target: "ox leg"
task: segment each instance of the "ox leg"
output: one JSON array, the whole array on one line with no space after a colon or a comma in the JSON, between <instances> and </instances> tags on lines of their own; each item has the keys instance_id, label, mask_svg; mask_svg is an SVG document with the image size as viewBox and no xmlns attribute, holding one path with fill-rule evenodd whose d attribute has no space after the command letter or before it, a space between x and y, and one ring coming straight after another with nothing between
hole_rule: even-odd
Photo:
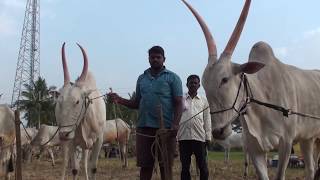
<instances>
[{"instance_id":1,"label":"ox leg","mask_svg":"<svg viewBox=\"0 0 320 180\"><path fill-rule=\"evenodd\" d=\"M89 151L90 150L87 149L83 150L83 160L84 172L86 180L89 180L88 173L88 155Z\"/></svg>"},{"instance_id":2,"label":"ox leg","mask_svg":"<svg viewBox=\"0 0 320 180\"><path fill-rule=\"evenodd\" d=\"M94 143L90 157L89 165L89 169L90 179L94 180L96 179L97 165L99 155L103 142L103 135L101 134L95 143Z\"/></svg>"},{"instance_id":3,"label":"ox leg","mask_svg":"<svg viewBox=\"0 0 320 180\"><path fill-rule=\"evenodd\" d=\"M269 180L268 174L267 163L265 158L267 153L260 150L261 149L259 144L254 137L249 134L248 131L244 131L243 138L244 136L245 148L243 149L247 149L247 153L249 154L256 171L256 173L258 177L259 180ZM246 146L249 144L250 144L250 146Z\"/></svg>"},{"instance_id":4,"label":"ox leg","mask_svg":"<svg viewBox=\"0 0 320 180\"><path fill-rule=\"evenodd\" d=\"M259 180L269 180L268 175L267 165L265 159L265 153L250 153L251 155L253 164L256 170L257 175Z\"/></svg>"},{"instance_id":5,"label":"ox leg","mask_svg":"<svg viewBox=\"0 0 320 180\"><path fill-rule=\"evenodd\" d=\"M230 148L228 146L227 151L227 164L229 167L230 155Z\"/></svg>"},{"instance_id":6,"label":"ox leg","mask_svg":"<svg viewBox=\"0 0 320 180\"><path fill-rule=\"evenodd\" d=\"M54 156L52 148L49 147L47 150L51 158L52 162L52 166L55 166L55 163Z\"/></svg>"},{"instance_id":7,"label":"ox leg","mask_svg":"<svg viewBox=\"0 0 320 180\"><path fill-rule=\"evenodd\" d=\"M275 179L278 180L284 180L285 178L285 172L288 164L291 151L292 145L292 143L282 138L280 139L279 148L279 160L278 165L277 174Z\"/></svg>"},{"instance_id":8,"label":"ox leg","mask_svg":"<svg viewBox=\"0 0 320 180\"><path fill-rule=\"evenodd\" d=\"M243 150L245 158L244 156L244 179L247 179L249 166L249 154L245 148Z\"/></svg>"},{"instance_id":9,"label":"ox leg","mask_svg":"<svg viewBox=\"0 0 320 180\"><path fill-rule=\"evenodd\" d=\"M228 152L227 148L225 148L224 155L224 163L227 164L227 160Z\"/></svg>"},{"instance_id":10,"label":"ox leg","mask_svg":"<svg viewBox=\"0 0 320 180\"><path fill-rule=\"evenodd\" d=\"M316 171L319 167L320 150L320 139L316 138L315 143L314 141L314 146L313 150L314 149L313 153L314 157L313 155L315 165L315 169Z\"/></svg>"},{"instance_id":11,"label":"ox leg","mask_svg":"<svg viewBox=\"0 0 320 180\"><path fill-rule=\"evenodd\" d=\"M314 172L315 170L314 166L313 153L313 139L308 139L310 140L305 140L300 142L301 151L304 158L305 166L306 176L306 180L313 180L314 176Z\"/></svg>"},{"instance_id":12,"label":"ox leg","mask_svg":"<svg viewBox=\"0 0 320 180\"><path fill-rule=\"evenodd\" d=\"M65 178L65 173L68 165L69 159L69 143L64 143L60 146L62 146L63 156L63 163L61 172L62 176L61 174L61 179L64 180Z\"/></svg>"},{"instance_id":13,"label":"ox leg","mask_svg":"<svg viewBox=\"0 0 320 180\"><path fill-rule=\"evenodd\" d=\"M121 160L123 165L122 166L123 168L127 168L128 166L127 159L126 144L122 143L120 143L120 152Z\"/></svg>"},{"instance_id":14,"label":"ox leg","mask_svg":"<svg viewBox=\"0 0 320 180\"><path fill-rule=\"evenodd\" d=\"M71 145L69 150L69 154L71 158L71 167L73 176L73 180L76 180L78 176L79 172L79 160L77 156L77 151L76 153L77 147L75 145Z\"/></svg>"}]
</instances>

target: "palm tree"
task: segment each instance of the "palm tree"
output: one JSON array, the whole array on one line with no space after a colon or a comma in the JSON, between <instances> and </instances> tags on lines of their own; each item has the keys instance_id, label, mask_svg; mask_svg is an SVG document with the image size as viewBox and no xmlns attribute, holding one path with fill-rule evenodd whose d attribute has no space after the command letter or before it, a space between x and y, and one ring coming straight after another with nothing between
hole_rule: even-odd
<instances>
[{"instance_id":1,"label":"palm tree","mask_svg":"<svg viewBox=\"0 0 320 180\"><path fill-rule=\"evenodd\" d=\"M54 124L54 105L53 100L49 95L49 90L47 87L45 79L42 79L40 76L37 81L30 85L31 84L24 84L26 90L21 93L23 99L17 102L18 106L19 109L25 112L24 117L27 121L27 127L38 127L39 129L40 124L44 123L49 124Z\"/></svg>"}]
</instances>

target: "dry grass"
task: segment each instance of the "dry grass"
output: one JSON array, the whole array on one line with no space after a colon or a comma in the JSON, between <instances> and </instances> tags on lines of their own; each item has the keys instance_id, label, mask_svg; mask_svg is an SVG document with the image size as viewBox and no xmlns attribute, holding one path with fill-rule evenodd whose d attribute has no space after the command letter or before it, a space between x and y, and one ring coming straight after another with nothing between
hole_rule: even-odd
<instances>
[{"instance_id":1,"label":"dry grass","mask_svg":"<svg viewBox=\"0 0 320 180\"><path fill-rule=\"evenodd\" d=\"M135 159L133 158L129 160L129 167L126 169L122 169L120 163L118 159L107 159L101 158L99 161L97 179L102 180L132 180L139 179L139 169L135 165ZM223 153L214 153L214 155L210 154L209 165L210 175L209 179L230 180L238 180L242 179L243 169L242 161L241 156L235 155L232 161L228 167L226 167L222 160ZM41 161L34 161L30 164L23 164L23 179L30 180L55 180L60 179L61 159L58 159L55 167L52 167L50 162L45 160ZM287 169L286 178L288 180L298 180L303 179L304 175L303 169L291 169ZM174 179L180 179L180 163L178 159L176 159L174 170ZM250 165L249 180L257 179L256 178L253 167ZM275 168L269 168L270 178L274 177L275 172ZM68 176L67 179L71 180L72 176L70 170L66 172ZM160 179L159 174L155 174L153 179ZM80 172L80 180L84 179L83 176L83 172ZM200 179L196 177L194 172L192 171L193 179Z\"/></svg>"}]
</instances>

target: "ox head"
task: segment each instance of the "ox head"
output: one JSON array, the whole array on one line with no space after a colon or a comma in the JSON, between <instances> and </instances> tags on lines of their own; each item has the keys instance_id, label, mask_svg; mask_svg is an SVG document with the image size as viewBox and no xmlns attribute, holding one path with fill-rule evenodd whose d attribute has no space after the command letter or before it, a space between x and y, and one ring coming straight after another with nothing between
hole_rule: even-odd
<instances>
[{"instance_id":1,"label":"ox head","mask_svg":"<svg viewBox=\"0 0 320 180\"><path fill-rule=\"evenodd\" d=\"M232 55L238 41L246 20L250 5L251 0L246 0L246 1L236 26L222 54L217 58L217 48L209 29L204 21L194 8L184 0L181 1L188 7L195 17L200 25L204 33L207 44L209 57L208 59L208 63L204 71L202 79L202 84L205 90L211 112L213 112L230 108L233 104L236 98L240 80L241 74L244 73L252 74L260 70L264 65L257 62L249 62L241 65L231 62ZM211 114L213 137L220 139L224 139L231 134L231 127L230 125L236 114L237 113L231 110L215 114ZM240 102L236 102L235 107L238 107Z\"/></svg>"},{"instance_id":2,"label":"ox head","mask_svg":"<svg viewBox=\"0 0 320 180\"><path fill-rule=\"evenodd\" d=\"M85 50L78 44L82 52L83 56L84 63L82 72L80 76L75 83L70 83L70 78L66 61L65 50L65 42L62 47L62 61L64 76L64 85L60 90L60 94L57 100L56 104L55 113L58 125L60 129L59 136L61 140L69 140L74 138L75 132L76 127L80 124L85 115L88 102L88 96L91 91L86 89L85 82L88 72L88 59Z\"/></svg>"}]
</instances>

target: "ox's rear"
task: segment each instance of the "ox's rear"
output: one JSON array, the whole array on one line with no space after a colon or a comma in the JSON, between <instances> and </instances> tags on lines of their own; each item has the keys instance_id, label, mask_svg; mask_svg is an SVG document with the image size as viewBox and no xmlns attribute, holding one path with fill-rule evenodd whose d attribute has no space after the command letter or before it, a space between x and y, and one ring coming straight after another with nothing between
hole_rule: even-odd
<instances>
[{"instance_id":1,"label":"ox's rear","mask_svg":"<svg viewBox=\"0 0 320 180\"><path fill-rule=\"evenodd\" d=\"M6 105L0 105L0 177L8 177L9 173L13 171L13 162L12 157L14 149L15 135L15 133L14 112Z\"/></svg>"}]
</instances>

